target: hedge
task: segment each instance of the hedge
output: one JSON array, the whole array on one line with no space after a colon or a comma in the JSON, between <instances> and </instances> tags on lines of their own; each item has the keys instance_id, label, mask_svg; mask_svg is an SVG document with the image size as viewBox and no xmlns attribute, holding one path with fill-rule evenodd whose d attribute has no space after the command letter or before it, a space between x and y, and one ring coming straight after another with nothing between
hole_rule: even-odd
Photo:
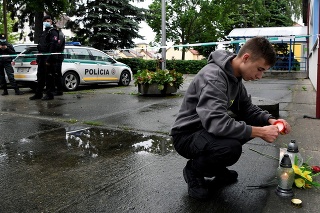
<instances>
[{"instance_id":1,"label":"hedge","mask_svg":"<svg viewBox=\"0 0 320 213\"><path fill-rule=\"evenodd\" d=\"M166 68L169 70L175 70L184 74L195 74L199 72L201 68L205 66L207 64L207 60L167 60L166 63ZM161 65L159 60L146 60L138 58L120 58L116 60L118 61L127 64L131 69L134 75L139 70L147 69L151 71L156 71L154 70L160 69Z\"/></svg>"}]
</instances>

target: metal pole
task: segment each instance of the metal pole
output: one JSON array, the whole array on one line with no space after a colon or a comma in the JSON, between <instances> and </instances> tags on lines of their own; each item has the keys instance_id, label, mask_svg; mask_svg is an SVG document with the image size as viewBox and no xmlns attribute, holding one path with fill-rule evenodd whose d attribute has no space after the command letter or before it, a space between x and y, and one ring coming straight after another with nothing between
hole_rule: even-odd
<instances>
[{"instance_id":1,"label":"metal pole","mask_svg":"<svg viewBox=\"0 0 320 213\"><path fill-rule=\"evenodd\" d=\"M166 1L164 0L162 0L162 60L161 64L162 66L162 70L165 70L166 68L166 47L165 49L166 43Z\"/></svg>"}]
</instances>

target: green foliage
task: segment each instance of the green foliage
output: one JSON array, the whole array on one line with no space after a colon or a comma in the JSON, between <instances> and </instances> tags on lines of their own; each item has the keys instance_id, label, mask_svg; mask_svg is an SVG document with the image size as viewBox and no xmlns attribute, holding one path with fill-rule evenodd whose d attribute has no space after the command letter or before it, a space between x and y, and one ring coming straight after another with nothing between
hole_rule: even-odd
<instances>
[{"instance_id":1,"label":"green foliage","mask_svg":"<svg viewBox=\"0 0 320 213\"><path fill-rule=\"evenodd\" d=\"M134 76L135 81L134 83L135 85L142 84L151 84L155 83L158 84L158 89L162 91L165 87L165 85L169 85L178 88L182 85L184 80L183 78L183 74L175 71L176 70L158 70L154 72L153 72L146 69L144 70L139 70Z\"/></svg>"},{"instance_id":2,"label":"green foliage","mask_svg":"<svg viewBox=\"0 0 320 213\"><path fill-rule=\"evenodd\" d=\"M141 69L145 69L147 68L146 63L147 61L143 59L137 58L120 58L116 60L120 62L121 62L129 66L131 69L133 73L133 74L137 73L137 71Z\"/></svg>"},{"instance_id":3,"label":"green foliage","mask_svg":"<svg viewBox=\"0 0 320 213\"><path fill-rule=\"evenodd\" d=\"M40 35L42 31L42 20L44 12L51 15L54 20L55 20L59 17L66 11L74 4L75 0L54 0L56 1L48 0L12 0L8 1L8 5L7 9L11 12L11 19L18 18L18 23L17 28L24 29L25 22L27 22L31 30L35 32L34 34L35 38L35 42L37 42Z\"/></svg>"},{"instance_id":4,"label":"green foliage","mask_svg":"<svg viewBox=\"0 0 320 213\"><path fill-rule=\"evenodd\" d=\"M167 60L166 62L166 66L168 70L175 70L178 72L185 74L194 74L198 73L198 71L207 64L207 60ZM134 74L135 74L140 70L144 70L146 69L150 71L155 71L159 69L159 60L148 60L133 58L120 58L116 60L118 61L127 64L131 69L133 73Z\"/></svg>"},{"instance_id":5,"label":"green foliage","mask_svg":"<svg viewBox=\"0 0 320 213\"><path fill-rule=\"evenodd\" d=\"M70 22L68 26L76 35L74 39L81 42L83 44L91 46L101 50L105 50L121 48L130 48L134 46L133 39L136 38L143 38L138 34L139 28L139 24L145 17L145 9L138 8L130 4L128 0L109 1L101 0L94 1L87 1L84 5L82 2L78 2L72 11L68 15L77 17L75 20Z\"/></svg>"},{"instance_id":6,"label":"green foliage","mask_svg":"<svg viewBox=\"0 0 320 213\"><path fill-rule=\"evenodd\" d=\"M174 44L183 44L199 42L204 42L215 41L222 36L219 31L219 22L216 22L217 18L216 14L220 8L215 5L214 1L200 0L196 1L192 0L167 0L166 11L166 33L167 41L174 42ZM153 30L156 34L156 41L159 42L162 36L161 27L161 0L155 0L149 7L149 11L148 15L152 17L152 18L146 20L148 24ZM182 52L182 59L184 59L185 51L185 47Z\"/></svg>"},{"instance_id":7,"label":"green foliage","mask_svg":"<svg viewBox=\"0 0 320 213\"><path fill-rule=\"evenodd\" d=\"M185 74L195 74L199 71L207 64L207 60L167 60L167 69L171 70L172 69Z\"/></svg>"},{"instance_id":8,"label":"green foliage","mask_svg":"<svg viewBox=\"0 0 320 213\"><path fill-rule=\"evenodd\" d=\"M166 0L166 33L167 41L177 44L202 43L228 40L227 35L235 28L264 27L269 27L292 26L292 16L300 17L302 10L302 0L249 0L218 0L214 1L200 0ZM150 6L148 15L153 18L147 19L147 22L156 34L156 41L159 42L162 37L161 20L161 0L154 0ZM208 56L217 46L209 46L205 47L194 47L201 55ZM184 59L184 54L181 58Z\"/></svg>"},{"instance_id":9,"label":"green foliage","mask_svg":"<svg viewBox=\"0 0 320 213\"><path fill-rule=\"evenodd\" d=\"M293 62L292 66L292 70L296 71L300 71L300 62L296 59L294 59Z\"/></svg>"},{"instance_id":10,"label":"green foliage","mask_svg":"<svg viewBox=\"0 0 320 213\"><path fill-rule=\"evenodd\" d=\"M18 35L14 33L11 32L13 32L13 28L15 23L15 20L10 19L10 14L11 14L10 12L6 14L7 22L7 34L8 42L11 43L15 43L16 40L18 40ZM4 33L3 16L3 8L1 3L0 6L0 23L0 33Z\"/></svg>"}]
</instances>

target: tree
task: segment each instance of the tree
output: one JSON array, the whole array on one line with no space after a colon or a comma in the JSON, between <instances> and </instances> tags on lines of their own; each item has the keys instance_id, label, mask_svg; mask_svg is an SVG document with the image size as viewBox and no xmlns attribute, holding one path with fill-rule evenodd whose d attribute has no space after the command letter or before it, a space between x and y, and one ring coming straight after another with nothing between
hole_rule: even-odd
<instances>
[{"instance_id":1,"label":"tree","mask_svg":"<svg viewBox=\"0 0 320 213\"><path fill-rule=\"evenodd\" d=\"M48 14L52 16L52 18L57 18L64 12L73 4L75 0L54 0L56 1L48 0L8 0L8 11L11 11L11 19L18 18L18 28L23 29L24 27L24 23L27 22L29 23L30 29L34 31L34 40L36 44L43 29L42 23L42 19L44 15L44 13Z\"/></svg>"},{"instance_id":2,"label":"tree","mask_svg":"<svg viewBox=\"0 0 320 213\"><path fill-rule=\"evenodd\" d=\"M174 42L174 44L203 43L215 41L228 40L226 37L232 29L237 28L262 27L281 26L291 26L292 22L291 18L294 14L298 18L301 14L302 3L301 0L214 0L166 0L166 29L167 41ZM162 36L161 27L161 0L155 0L149 7L152 18L146 21L156 34L156 41L159 42ZM206 57L215 47L209 46L207 47L193 47ZM184 60L184 50L182 57Z\"/></svg>"},{"instance_id":3,"label":"tree","mask_svg":"<svg viewBox=\"0 0 320 213\"><path fill-rule=\"evenodd\" d=\"M227 7L222 9L222 14L227 14L221 19L221 24L225 35L228 35L233 29L238 28L246 28L269 27L279 27L292 26L293 22L292 17L295 10L288 4L288 0L253 0L255 1L247 0L239 0L239 5L232 7ZM229 5L234 1L228 0L223 1ZM234 48L234 45L227 45L228 48ZM229 40L226 36L224 40Z\"/></svg>"},{"instance_id":4,"label":"tree","mask_svg":"<svg viewBox=\"0 0 320 213\"><path fill-rule=\"evenodd\" d=\"M8 13L6 14L7 22L7 38L9 43L13 43L18 39L18 35L12 33L15 24L15 20L11 20L10 17L10 13ZM2 24L0 26L0 33L5 33L4 27L6 27ZM4 17L2 11L1 13L2 15L0 17L0 23L5 23L3 21ZM0 2L0 10L3 11L2 8L3 6Z\"/></svg>"},{"instance_id":5,"label":"tree","mask_svg":"<svg viewBox=\"0 0 320 213\"><path fill-rule=\"evenodd\" d=\"M134 46L133 38L143 38L138 34L139 24L145 17L145 9L138 8L130 4L128 0L120 0L116 1L112 0L107 1L105 0L96 0L94 1L85 1L77 4L74 10L69 13L69 15L78 17L67 25L76 35L74 39L83 43L94 47L98 49L104 50L122 48L130 48Z\"/></svg>"},{"instance_id":6,"label":"tree","mask_svg":"<svg viewBox=\"0 0 320 213\"><path fill-rule=\"evenodd\" d=\"M209 40L213 41L217 39L221 36L219 30L216 14L219 14L220 6L215 7L214 1L202 0L166 0L166 36L169 41L175 44L184 44L196 42L204 42ZM161 29L161 0L155 0L149 7L149 16L152 16L152 19L147 19L147 22L152 29L156 32L156 41L159 42L161 38L162 34ZM185 57L185 50L183 47L182 55L182 59L186 58Z\"/></svg>"}]
</instances>

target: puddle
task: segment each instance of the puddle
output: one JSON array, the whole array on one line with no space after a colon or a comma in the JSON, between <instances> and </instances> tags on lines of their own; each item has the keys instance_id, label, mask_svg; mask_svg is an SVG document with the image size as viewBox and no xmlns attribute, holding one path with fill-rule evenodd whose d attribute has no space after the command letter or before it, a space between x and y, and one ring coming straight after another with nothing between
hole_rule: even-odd
<instances>
[{"instance_id":1,"label":"puddle","mask_svg":"<svg viewBox=\"0 0 320 213\"><path fill-rule=\"evenodd\" d=\"M148 154L161 155L165 155L174 150L170 137L165 137L154 135L147 135L139 133L125 131L83 127L67 127L48 132L31 137L23 138L16 142L7 143L0 148L0 164L13 162L17 163L22 161L28 164L33 164L37 163L46 165L67 167L89 162L93 160L104 158L110 158L133 154L144 155Z\"/></svg>"}]
</instances>

